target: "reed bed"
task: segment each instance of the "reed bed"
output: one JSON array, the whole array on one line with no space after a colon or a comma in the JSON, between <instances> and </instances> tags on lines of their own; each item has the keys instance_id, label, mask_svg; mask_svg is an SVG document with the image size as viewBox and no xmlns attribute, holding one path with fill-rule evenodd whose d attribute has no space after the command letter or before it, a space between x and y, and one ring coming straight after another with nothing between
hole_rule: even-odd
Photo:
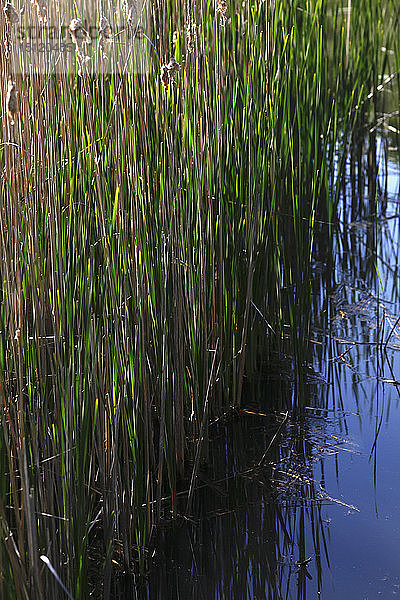
<instances>
[{"instance_id":1,"label":"reed bed","mask_svg":"<svg viewBox=\"0 0 400 600\"><path fill-rule=\"evenodd\" d=\"M299 364L309 330L310 270L316 218L333 219L349 139L374 103L386 74L389 53L377 56L388 40L381 24L395 13L390 4L354 2L349 13L340 2L274 0L243 4L228 2L167 2L146 6L147 20L143 32L129 23L136 5L95 7L104 19L98 34L99 50L89 51L84 30L87 2L77 3L62 19L54 6L40 2L27 7L40 38L45 14L58 20L60 28L79 18L70 31L74 51L54 73L20 73L16 26L3 10L0 19L2 95L0 230L1 239L0 390L2 408L0 442L0 597L16 599L64 597L63 585L74 599L110 597L114 573L125 571L135 576L146 571L155 528L165 514L178 514L177 493L185 491L190 514L199 466L208 461L208 419L241 403L244 377L266 361L270 350L283 348L286 322L290 327L292 352ZM147 68L106 73L102 60L117 31L131 27L131 37L140 41ZM17 108L11 95L18 91Z\"/></svg>"}]
</instances>

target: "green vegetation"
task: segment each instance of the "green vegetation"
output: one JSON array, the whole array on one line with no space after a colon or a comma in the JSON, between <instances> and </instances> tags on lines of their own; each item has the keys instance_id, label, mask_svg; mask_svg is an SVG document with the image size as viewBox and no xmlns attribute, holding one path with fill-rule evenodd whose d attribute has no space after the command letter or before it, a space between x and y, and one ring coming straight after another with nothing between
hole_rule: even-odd
<instances>
[{"instance_id":1,"label":"green vegetation","mask_svg":"<svg viewBox=\"0 0 400 600\"><path fill-rule=\"evenodd\" d=\"M96 583L95 597L109 597L114 570L142 573L150 566L147 552L155 527L167 510L177 514L177 492L185 489L189 513L199 467L208 458L208 419L241 404L244 375L261 368L272 349L280 351L289 330L295 364L300 365L309 333L311 260L316 219L333 220L348 146L359 124L377 120L380 86L399 84L398 75L386 84L392 69L400 70L398 39L391 35L397 16L390 3L352 1L350 12L338 2L276 0L251 3L167 2L151 6L149 73L104 74L16 76L11 70L15 30L1 18L1 44L8 38L10 55L2 54L3 87L0 218L1 253L0 366L1 425L0 438L0 597L7 599L58 598L64 593L54 574L39 558L45 556L75 600L87 598ZM21 104L13 127L7 114L5 98L8 75L16 82ZM168 63L172 52L180 66L175 81L163 85L160 62Z\"/></svg>"}]
</instances>

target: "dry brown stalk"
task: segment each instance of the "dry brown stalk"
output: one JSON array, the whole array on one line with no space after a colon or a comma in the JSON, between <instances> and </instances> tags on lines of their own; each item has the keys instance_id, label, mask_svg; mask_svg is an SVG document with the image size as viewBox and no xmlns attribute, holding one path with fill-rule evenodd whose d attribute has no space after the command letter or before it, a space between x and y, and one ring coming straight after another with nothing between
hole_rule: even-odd
<instances>
[{"instance_id":1,"label":"dry brown stalk","mask_svg":"<svg viewBox=\"0 0 400 600\"><path fill-rule=\"evenodd\" d=\"M70 24L69 29L73 43L74 43L79 51L82 51L83 45L91 42L91 39L88 33L84 28L80 19L73 19Z\"/></svg>"},{"instance_id":2,"label":"dry brown stalk","mask_svg":"<svg viewBox=\"0 0 400 600\"><path fill-rule=\"evenodd\" d=\"M38 20L39 22L43 23L47 23L48 19L47 18L47 4L45 0L31 0L31 3L36 9Z\"/></svg>"},{"instance_id":3,"label":"dry brown stalk","mask_svg":"<svg viewBox=\"0 0 400 600\"><path fill-rule=\"evenodd\" d=\"M197 36L197 26L195 22L191 21L189 21L186 28L186 33L187 49L189 53L193 53L195 49L195 47Z\"/></svg>"},{"instance_id":4,"label":"dry brown stalk","mask_svg":"<svg viewBox=\"0 0 400 600\"><path fill-rule=\"evenodd\" d=\"M4 5L3 9L6 19L7 23L12 26L20 22L20 13L8 0Z\"/></svg>"},{"instance_id":5,"label":"dry brown stalk","mask_svg":"<svg viewBox=\"0 0 400 600\"><path fill-rule=\"evenodd\" d=\"M224 22L226 19L226 14L228 6L227 1L225 0L216 0L216 11L219 13L223 20Z\"/></svg>"},{"instance_id":6,"label":"dry brown stalk","mask_svg":"<svg viewBox=\"0 0 400 600\"><path fill-rule=\"evenodd\" d=\"M107 55L108 49L112 41L112 31L111 26L107 18L101 15L99 22L98 30L99 34L99 38L98 47L104 59Z\"/></svg>"},{"instance_id":7,"label":"dry brown stalk","mask_svg":"<svg viewBox=\"0 0 400 600\"><path fill-rule=\"evenodd\" d=\"M136 25L138 20L137 16L137 1L135 0L123 0L122 5L122 10L126 17L129 25L131 26L135 26Z\"/></svg>"},{"instance_id":8,"label":"dry brown stalk","mask_svg":"<svg viewBox=\"0 0 400 600\"><path fill-rule=\"evenodd\" d=\"M161 73L160 75L162 83L166 89L168 87L170 80L170 78L167 64L165 64L161 66Z\"/></svg>"},{"instance_id":9,"label":"dry brown stalk","mask_svg":"<svg viewBox=\"0 0 400 600\"><path fill-rule=\"evenodd\" d=\"M18 99L16 87L16 82L9 81L8 85L8 89L6 99L6 105L8 116L10 120L10 124L13 126L15 123L15 117L18 111Z\"/></svg>"},{"instance_id":10,"label":"dry brown stalk","mask_svg":"<svg viewBox=\"0 0 400 600\"><path fill-rule=\"evenodd\" d=\"M85 54L84 49L84 45L91 43L91 39L88 33L84 28L80 19L73 19L70 24L69 29L70 34L73 42L76 48L78 64L79 64L79 69L78 74L81 75L82 73L82 66L91 59Z\"/></svg>"},{"instance_id":11,"label":"dry brown stalk","mask_svg":"<svg viewBox=\"0 0 400 600\"><path fill-rule=\"evenodd\" d=\"M161 72L160 76L163 84L166 89L170 82L175 82L177 74L180 69L180 65L173 56L168 63L161 66Z\"/></svg>"}]
</instances>

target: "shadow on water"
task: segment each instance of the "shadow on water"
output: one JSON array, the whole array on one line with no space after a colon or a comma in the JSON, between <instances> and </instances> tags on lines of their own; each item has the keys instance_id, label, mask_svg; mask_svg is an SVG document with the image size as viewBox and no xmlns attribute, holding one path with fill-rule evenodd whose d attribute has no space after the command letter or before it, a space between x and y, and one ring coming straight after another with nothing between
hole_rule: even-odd
<instances>
[{"instance_id":1,"label":"shadow on water","mask_svg":"<svg viewBox=\"0 0 400 600\"><path fill-rule=\"evenodd\" d=\"M165 526L158 536L152 571L147 589L143 591L143 598L173 599L178 598L306 598L309 591L320 594L323 588L323 572L329 569L329 520L325 514L325 506L335 502L346 510L358 510L341 500L330 497L325 488L324 465L327 460L333 461L339 452L357 452L346 436L336 434L339 424L336 417L327 418L325 410L317 408L317 390L326 384L310 368L306 374L308 396L302 416L290 417L286 405L294 393L293 374L284 371L285 366L276 364L273 371L262 380L247 383L247 407L225 422L219 421L213 424L210 430L212 452L209 465L200 475L198 491L191 515ZM271 397L281 399L282 411L274 415L262 412L271 402ZM117 597L130 598L125 588ZM272 439L279 443L270 444Z\"/></svg>"},{"instance_id":2,"label":"shadow on water","mask_svg":"<svg viewBox=\"0 0 400 600\"><path fill-rule=\"evenodd\" d=\"M303 339L301 364L296 371L288 354L269 361L261 376L247 378L242 409L210 425L210 460L200 473L197 491L189 516L185 510L185 494L178 503L178 518L167 520L156 540L151 573L138 594L142 598L165 600L185 598L279 599L294 598L388 598L399 593L400 587L393 555L400 536L400 493L393 490L393 477L399 476L394 447L400 419L399 412L400 385L395 378L399 368L400 333L398 283L399 247L399 173L389 149L395 143L387 137L369 136L353 150L347 165L347 178L339 199L330 260L320 260L326 256L327 222L320 222L311 277L310 339ZM115 598L133 598L132 582L119 580ZM281 407L270 413L270 406Z\"/></svg>"}]
</instances>

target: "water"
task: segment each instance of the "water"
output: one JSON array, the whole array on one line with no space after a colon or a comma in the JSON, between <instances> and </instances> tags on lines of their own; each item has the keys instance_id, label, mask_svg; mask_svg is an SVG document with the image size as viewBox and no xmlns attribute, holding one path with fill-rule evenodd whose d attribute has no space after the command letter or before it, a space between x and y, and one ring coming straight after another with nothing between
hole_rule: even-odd
<instances>
[{"instance_id":1,"label":"water","mask_svg":"<svg viewBox=\"0 0 400 600\"><path fill-rule=\"evenodd\" d=\"M160 531L152 558L153 568L142 591L143 597L163 600L182 599L245 599L318 598L387 599L400 596L400 572L398 566L400 542L400 446L400 383L396 383L400 368L400 338L398 274L399 256L399 172L396 153L386 152L391 140L377 137L375 169L367 168L365 154L361 161L349 161L347 185L343 188L334 235L332 266L316 261L313 267L312 296L312 338L305 348L301 387L296 386L291 357L280 356L264 373L247 381L243 410L210 426L210 465L202 471L190 518L185 513L185 495L178 505L178 517ZM327 225L321 222L316 244L325 242ZM129 584L118 597L129 598ZM299 395L302 410L292 410ZM281 408L271 413L271 405Z\"/></svg>"}]
</instances>

